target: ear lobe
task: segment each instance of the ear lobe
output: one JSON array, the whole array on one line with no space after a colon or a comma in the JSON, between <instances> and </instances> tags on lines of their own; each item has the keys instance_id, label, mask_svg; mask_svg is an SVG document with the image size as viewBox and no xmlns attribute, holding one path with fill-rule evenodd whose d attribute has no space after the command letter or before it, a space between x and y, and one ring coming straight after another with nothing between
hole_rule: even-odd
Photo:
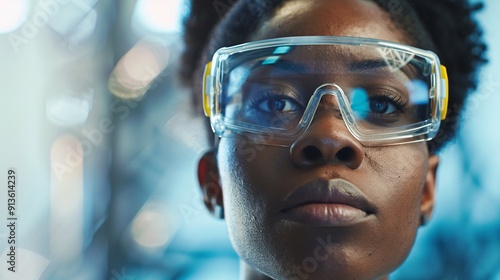
<instances>
[{"instance_id":1,"label":"ear lobe","mask_svg":"<svg viewBox=\"0 0 500 280\"><path fill-rule=\"evenodd\" d=\"M204 203L208 210L213 215L218 218L223 218L223 199L222 190L219 177L219 173L217 165L215 151L212 150L205 153L200 159L198 165L198 179L201 190L203 195Z\"/></svg>"},{"instance_id":2,"label":"ear lobe","mask_svg":"<svg viewBox=\"0 0 500 280\"><path fill-rule=\"evenodd\" d=\"M428 220L432 213L435 202L436 175L439 162L439 157L436 155L430 155L428 161L428 169L426 177L426 181L424 185L421 202L421 216L422 214L421 220Z\"/></svg>"}]
</instances>

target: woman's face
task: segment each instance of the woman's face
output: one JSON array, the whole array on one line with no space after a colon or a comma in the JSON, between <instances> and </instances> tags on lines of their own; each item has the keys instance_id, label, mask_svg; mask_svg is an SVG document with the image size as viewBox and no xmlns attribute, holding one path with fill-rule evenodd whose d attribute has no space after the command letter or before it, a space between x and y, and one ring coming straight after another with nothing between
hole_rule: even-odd
<instances>
[{"instance_id":1,"label":"woman's face","mask_svg":"<svg viewBox=\"0 0 500 280\"><path fill-rule=\"evenodd\" d=\"M429 156L425 142L382 147L364 147L350 134L342 120L333 116L332 110L327 110L329 99L324 97L309 129L290 147L280 147L250 143L243 138L222 138L218 146L216 171L220 178L225 216L231 241L235 249L244 262L274 279L376 279L388 274L401 264L411 249L422 213L429 216L433 206L434 178L438 157ZM367 37L407 43L403 34L393 27L385 13L371 1L315 1L298 0L287 2L266 22L258 30L252 39L257 39L301 35L325 35Z\"/></svg>"}]
</instances>

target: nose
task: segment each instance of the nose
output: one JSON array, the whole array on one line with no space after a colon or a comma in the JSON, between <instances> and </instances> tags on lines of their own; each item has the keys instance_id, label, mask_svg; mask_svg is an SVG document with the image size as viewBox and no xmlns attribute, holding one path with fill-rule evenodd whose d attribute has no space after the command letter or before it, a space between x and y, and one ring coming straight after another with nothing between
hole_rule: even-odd
<instances>
[{"instance_id":1,"label":"nose","mask_svg":"<svg viewBox=\"0 0 500 280\"><path fill-rule=\"evenodd\" d=\"M333 96L324 96L318 107L313 120L308 129L291 145L290 152L292 162L294 166L302 168L325 165L337 165L344 166L353 170L357 169L363 161L364 157L363 147L361 143L354 138L346 126L338 110L331 108L337 106L331 106L337 102L332 102Z\"/></svg>"}]
</instances>

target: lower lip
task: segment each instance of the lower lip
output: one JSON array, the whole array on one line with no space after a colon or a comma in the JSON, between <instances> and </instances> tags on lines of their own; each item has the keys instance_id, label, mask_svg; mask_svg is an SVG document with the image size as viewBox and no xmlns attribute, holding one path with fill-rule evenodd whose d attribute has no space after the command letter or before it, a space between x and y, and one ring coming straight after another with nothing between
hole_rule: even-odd
<instances>
[{"instance_id":1,"label":"lower lip","mask_svg":"<svg viewBox=\"0 0 500 280\"><path fill-rule=\"evenodd\" d=\"M293 221L305 224L317 226L321 226L342 227L357 224L368 220L371 216L366 213L366 212L351 206L343 204L331 204L316 203L312 204L307 204L292 208L285 211L286 218Z\"/></svg>"}]
</instances>

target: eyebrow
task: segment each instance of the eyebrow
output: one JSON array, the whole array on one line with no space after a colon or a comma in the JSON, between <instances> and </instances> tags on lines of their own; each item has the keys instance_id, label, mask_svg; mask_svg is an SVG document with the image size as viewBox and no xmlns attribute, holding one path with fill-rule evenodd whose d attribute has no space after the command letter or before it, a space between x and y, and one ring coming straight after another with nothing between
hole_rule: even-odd
<instances>
[{"instance_id":1,"label":"eyebrow","mask_svg":"<svg viewBox=\"0 0 500 280\"><path fill-rule=\"evenodd\" d=\"M270 60L269 57L263 61L252 68L255 69L262 67L266 68L267 67L281 71L286 72L291 72L299 74L309 74L315 71L305 64L297 62L290 60L280 59L276 57L271 57L274 59ZM345 68L350 71L368 71L381 68L387 67L389 66L385 60L381 59L377 60L373 59L374 60L364 60L362 61L349 63L348 67Z\"/></svg>"},{"instance_id":2,"label":"eyebrow","mask_svg":"<svg viewBox=\"0 0 500 280\"><path fill-rule=\"evenodd\" d=\"M309 67L301 63L295 62L291 60L281 59L279 57L275 58L273 56L272 62L269 62L269 57L255 65L251 68L253 70L261 68L265 69L269 68L272 71L276 70L284 72L290 72L300 74L308 74L312 72Z\"/></svg>"},{"instance_id":3,"label":"eyebrow","mask_svg":"<svg viewBox=\"0 0 500 280\"><path fill-rule=\"evenodd\" d=\"M366 60L350 63L348 69L351 71L367 71L391 66L384 60L380 59L375 59L373 60Z\"/></svg>"},{"instance_id":4,"label":"eyebrow","mask_svg":"<svg viewBox=\"0 0 500 280\"><path fill-rule=\"evenodd\" d=\"M269 71L270 74L288 73L299 74L310 74L315 73L315 67L311 68L309 65L291 60L285 59L280 59L279 57L271 56L257 63L252 67L252 71L261 69L263 71ZM346 70L350 72L373 72L376 70L384 68L392 68L385 59L368 59L366 60L350 62L347 66L343 67ZM404 70L409 64L408 64L401 68L397 68L397 71L390 71L400 73L407 78L410 78L411 74Z\"/></svg>"},{"instance_id":5,"label":"eyebrow","mask_svg":"<svg viewBox=\"0 0 500 280\"><path fill-rule=\"evenodd\" d=\"M350 71L372 71L383 68L395 69L395 71L389 71L392 73L400 73L396 75L401 75L408 79L413 79L416 73L415 67L410 63L408 63L401 67L394 66L394 67L389 64L386 60L380 59L374 60L366 60L352 63L348 66Z\"/></svg>"}]
</instances>

